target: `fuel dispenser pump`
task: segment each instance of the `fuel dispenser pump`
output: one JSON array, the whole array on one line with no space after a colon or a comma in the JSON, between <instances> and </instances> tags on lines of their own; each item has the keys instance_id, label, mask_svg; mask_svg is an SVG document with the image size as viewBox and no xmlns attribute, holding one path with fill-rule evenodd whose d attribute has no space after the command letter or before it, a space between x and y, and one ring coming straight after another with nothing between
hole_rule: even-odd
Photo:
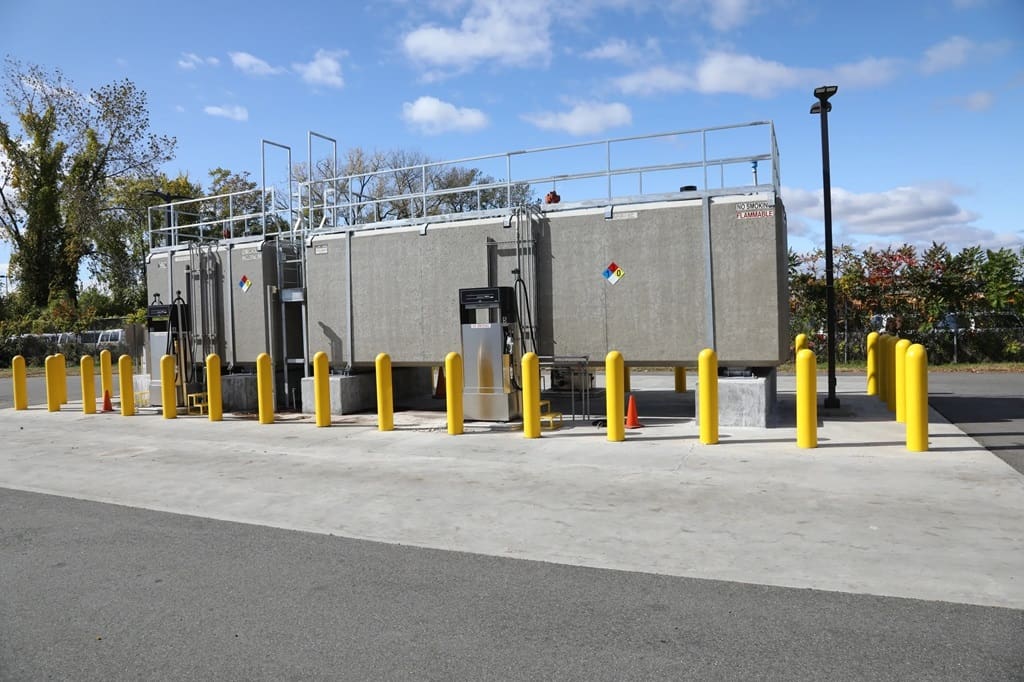
<instances>
[{"instance_id":1,"label":"fuel dispenser pump","mask_svg":"<svg viewBox=\"0 0 1024 682\"><path fill-rule=\"evenodd\" d=\"M147 308L148 353L150 368L150 404L154 406L162 406L160 359L163 355L172 355L175 359L175 390L177 406L184 406L186 394L200 390L190 379L190 372L194 366L189 339L191 328L191 318L188 305L182 298L180 290L173 302L169 304L162 303L159 294L154 294L154 299Z\"/></svg>"},{"instance_id":2,"label":"fuel dispenser pump","mask_svg":"<svg viewBox=\"0 0 1024 682\"><path fill-rule=\"evenodd\" d=\"M485 421L510 421L520 418L522 410L522 397L519 364L521 352L518 316L514 289L510 287L485 287L459 290L461 337L464 366L463 406L465 419Z\"/></svg>"}]
</instances>

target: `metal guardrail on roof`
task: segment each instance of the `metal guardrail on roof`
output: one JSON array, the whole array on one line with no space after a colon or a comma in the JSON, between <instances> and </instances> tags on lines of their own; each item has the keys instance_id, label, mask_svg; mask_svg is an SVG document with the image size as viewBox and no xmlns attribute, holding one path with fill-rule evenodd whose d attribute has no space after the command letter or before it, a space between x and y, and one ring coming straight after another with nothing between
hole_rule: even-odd
<instances>
[{"instance_id":1,"label":"metal guardrail on roof","mask_svg":"<svg viewBox=\"0 0 1024 682\"><path fill-rule=\"evenodd\" d=\"M297 181L289 167L287 186L280 191L273 185L246 191L177 201L150 207L148 219L151 250L195 241L217 241L251 237L300 239L317 233L380 229L508 214L522 203L535 203L548 188L566 195L558 205L544 206L546 210L765 192L780 193L779 157L774 125L770 120L543 147L393 168L376 168L365 172ZM470 183L446 187L445 173L454 169L483 171L466 174Z\"/></svg>"}]
</instances>

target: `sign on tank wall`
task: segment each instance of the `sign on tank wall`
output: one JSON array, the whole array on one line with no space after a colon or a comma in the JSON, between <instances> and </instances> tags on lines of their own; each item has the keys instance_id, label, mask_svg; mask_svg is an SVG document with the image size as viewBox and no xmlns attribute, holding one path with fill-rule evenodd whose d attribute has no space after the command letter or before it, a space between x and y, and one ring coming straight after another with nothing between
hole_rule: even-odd
<instances>
[{"instance_id":1,"label":"sign on tank wall","mask_svg":"<svg viewBox=\"0 0 1024 682\"><path fill-rule=\"evenodd\" d=\"M754 201L752 202L741 202L736 204L736 215L737 219L746 219L774 217L774 203L767 201Z\"/></svg>"}]
</instances>

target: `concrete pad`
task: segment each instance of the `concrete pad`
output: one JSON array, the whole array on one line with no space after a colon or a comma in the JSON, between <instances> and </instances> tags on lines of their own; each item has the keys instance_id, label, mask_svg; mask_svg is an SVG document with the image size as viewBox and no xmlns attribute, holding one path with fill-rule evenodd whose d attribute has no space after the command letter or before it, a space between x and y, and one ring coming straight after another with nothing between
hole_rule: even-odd
<instances>
[{"instance_id":1,"label":"concrete pad","mask_svg":"<svg viewBox=\"0 0 1024 682\"><path fill-rule=\"evenodd\" d=\"M443 413L396 413L396 432L377 432L373 414L336 417L331 428L315 428L311 418L292 414L269 426L236 417L217 424L196 416L166 421L155 415L82 414L73 403L54 415L37 406L26 412L0 411L0 486L201 516L389 542L579 565L765 584L1024 608L1024 478L933 411L929 453L908 453L904 446L904 432L877 398L863 396L863 377L839 377L840 411L820 414L819 449L797 450L792 424L771 429L722 428L720 445L701 446L691 412L656 416L693 400L672 392L672 376L634 374L632 381L645 429L627 432L625 443L608 443L602 429L581 422L532 441L504 425L468 424L464 436L448 437ZM792 413L792 377L779 377L780 414Z\"/></svg>"}]
</instances>

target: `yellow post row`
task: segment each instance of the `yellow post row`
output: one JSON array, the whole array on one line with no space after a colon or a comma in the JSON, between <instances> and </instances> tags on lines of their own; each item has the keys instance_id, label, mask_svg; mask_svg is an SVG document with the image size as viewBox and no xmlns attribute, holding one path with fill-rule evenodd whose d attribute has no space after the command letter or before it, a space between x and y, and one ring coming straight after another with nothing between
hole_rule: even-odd
<instances>
[{"instance_id":1,"label":"yellow post row","mask_svg":"<svg viewBox=\"0 0 1024 682\"><path fill-rule=\"evenodd\" d=\"M464 433L463 396L463 363L461 355L456 352L449 352L445 359L446 405L448 435L458 435Z\"/></svg>"},{"instance_id":2,"label":"yellow post row","mask_svg":"<svg viewBox=\"0 0 1024 682\"><path fill-rule=\"evenodd\" d=\"M96 393L94 373L94 360L91 355L82 355L80 362L80 380L82 396L82 408L84 414L94 414L96 411Z\"/></svg>"},{"instance_id":3,"label":"yellow post row","mask_svg":"<svg viewBox=\"0 0 1024 682\"><path fill-rule=\"evenodd\" d=\"M698 360L699 406L699 439L702 444L717 444L719 439L718 418L718 371L717 354L711 348L705 348L700 352Z\"/></svg>"},{"instance_id":4,"label":"yellow post row","mask_svg":"<svg viewBox=\"0 0 1024 682\"><path fill-rule=\"evenodd\" d=\"M528 352L522 357L523 401L523 417L524 437L529 438L541 438L540 401L540 375L539 358L534 352Z\"/></svg>"},{"instance_id":5,"label":"yellow post row","mask_svg":"<svg viewBox=\"0 0 1024 682\"><path fill-rule=\"evenodd\" d=\"M606 406L607 440L611 442L620 442L625 440L624 429L625 412L624 407L624 390L625 374L623 357L619 351L612 350L606 356Z\"/></svg>"},{"instance_id":6,"label":"yellow post row","mask_svg":"<svg viewBox=\"0 0 1024 682\"><path fill-rule=\"evenodd\" d=\"M124 354L119 357L118 363L118 367L120 394L120 404L122 416L131 416L135 414L134 395L133 368L130 355Z\"/></svg>"},{"instance_id":7,"label":"yellow post row","mask_svg":"<svg viewBox=\"0 0 1024 682\"><path fill-rule=\"evenodd\" d=\"M906 378L907 382L906 409L906 445L908 450L914 452L923 452L928 450L928 393L927 354L925 348L920 344L913 344L906 350Z\"/></svg>"},{"instance_id":8,"label":"yellow post row","mask_svg":"<svg viewBox=\"0 0 1024 682\"><path fill-rule=\"evenodd\" d=\"M679 393L683 393L687 391L686 378L686 367L675 367L674 370L675 392Z\"/></svg>"},{"instance_id":9,"label":"yellow post row","mask_svg":"<svg viewBox=\"0 0 1024 682\"><path fill-rule=\"evenodd\" d=\"M207 356L206 361L207 407L209 421L214 422L222 421L223 417L223 404L221 374L221 364L219 355L212 353Z\"/></svg>"},{"instance_id":10,"label":"yellow post row","mask_svg":"<svg viewBox=\"0 0 1024 682\"><path fill-rule=\"evenodd\" d=\"M55 412L60 410L60 392L58 388L59 376L59 372L58 368L59 360L56 355L51 355L46 357L45 364L45 370L47 394L47 407L49 412Z\"/></svg>"},{"instance_id":11,"label":"yellow post row","mask_svg":"<svg viewBox=\"0 0 1024 682\"><path fill-rule=\"evenodd\" d=\"M379 353L375 359L378 419L378 431L390 431L394 429L394 411L391 358L387 353Z\"/></svg>"},{"instance_id":12,"label":"yellow post row","mask_svg":"<svg viewBox=\"0 0 1024 682\"><path fill-rule=\"evenodd\" d=\"M177 400L175 382L175 359L173 355L166 354L161 357L160 364L161 389L162 414L164 419L176 419L177 415Z\"/></svg>"},{"instance_id":13,"label":"yellow post row","mask_svg":"<svg viewBox=\"0 0 1024 682\"><path fill-rule=\"evenodd\" d=\"M111 352L107 349L103 349L100 354L101 398L105 399L109 396L112 400L114 397L114 391L112 375L112 359Z\"/></svg>"},{"instance_id":14,"label":"yellow post row","mask_svg":"<svg viewBox=\"0 0 1024 682\"><path fill-rule=\"evenodd\" d=\"M798 358L800 350L808 349L808 336L804 333L800 333L796 335L794 342L794 356Z\"/></svg>"},{"instance_id":15,"label":"yellow post row","mask_svg":"<svg viewBox=\"0 0 1024 682\"><path fill-rule=\"evenodd\" d=\"M896 423L905 423L906 419L905 411L906 399L906 380L905 357L906 352L912 343L906 339L899 339L894 346L894 368L895 380L894 385L895 389L896 419Z\"/></svg>"},{"instance_id":16,"label":"yellow post row","mask_svg":"<svg viewBox=\"0 0 1024 682\"><path fill-rule=\"evenodd\" d=\"M313 358L314 380L314 399L315 421L317 427L329 427L331 423L331 410L329 378L329 357L324 351L318 351Z\"/></svg>"},{"instance_id":17,"label":"yellow post row","mask_svg":"<svg viewBox=\"0 0 1024 682\"><path fill-rule=\"evenodd\" d=\"M622 391L623 395L629 394L631 391L631 378L630 367L623 365L623 372Z\"/></svg>"},{"instance_id":18,"label":"yellow post row","mask_svg":"<svg viewBox=\"0 0 1024 682\"><path fill-rule=\"evenodd\" d=\"M274 420L274 393L272 368L270 356L266 353L260 353L257 358L258 411L260 424L272 424Z\"/></svg>"},{"instance_id":19,"label":"yellow post row","mask_svg":"<svg viewBox=\"0 0 1024 682\"><path fill-rule=\"evenodd\" d=\"M56 353L57 363L56 367L58 375L57 390L59 397L59 401L61 405L68 403L66 361L65 356L61 353Z\"/></svg>"},{"instance_id":20,"label":"yellow post row","mask_svg":"<svg viewBox=\"0 0 1024 682\"><path fill-rule=\"evenodd\" d=\"M817 397L816 358L814 352L805 348L798 352L796 361L797 415L797 445L801 448L817 448Z\"/></svg>"},{"instance_id":21,"label":"yellow post row","mask_svg":"<svg viewBox=\"0 0 1024 682\"><path fill-rule=\"evenodd\" d=\"M866 344L867 372L867 383L866 392L869 396L878 394L878 358L879 334L876 332L870 332L867 336Z\"/></svg>"},{"instance_id":22,"label":"yellow post row","mask_svg":"<svg viewBox=\"0 0 1024 682\"><path fill-rule=\"evenodd\" d=\"M28 400L25 358L21 355L15 355L12 361L13 400L15 410L28 410Z\"/></svg>"}]
</instances>

